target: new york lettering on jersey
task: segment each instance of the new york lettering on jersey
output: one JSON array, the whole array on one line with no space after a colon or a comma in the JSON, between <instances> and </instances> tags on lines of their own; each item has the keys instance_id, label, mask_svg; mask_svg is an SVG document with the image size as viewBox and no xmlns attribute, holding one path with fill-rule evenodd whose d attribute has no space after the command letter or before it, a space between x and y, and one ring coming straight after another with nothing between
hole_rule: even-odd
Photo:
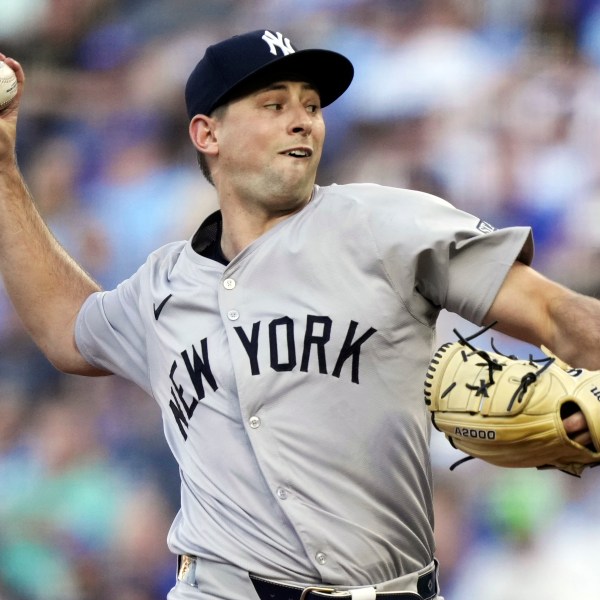
<instances>
[{"instance_id":1,"label":"new york lettering on jersey","mask_svg":"<svg viewBox=\"0 0 600 600\"><path fill-rule=\"evenodd\" d=\"M377 330L371 326L362 331L356 321L339 326L347 328L341 347L331 348L331 332L334 325L333 320L328 316L307 315L303 326L287 316L274 319L267 323L259 321L254 322L249 332L240 326L233 327L248 357L248 375L259 376L262 371L269 369L276 372L288 372L296 370L307 373L311 368L320 374L329 374L340 379L345 371L353 383L360 384L360 359L362 347ZM168 376L171 383L169 407L184 440L188 437L189 424L199 403L206 397L207 389L217 392L218 384L210 366L210 347L208 338L202 338L198 343L182 350L170 366ZM194 395L185 393L184 380L192 384ZM259 352L261 343L268 343L268 352ZM297 350L297 337L302 349L300 355ZM260 336L261 329L267 329L268 335Z\"/></svg>"}]
</instances>

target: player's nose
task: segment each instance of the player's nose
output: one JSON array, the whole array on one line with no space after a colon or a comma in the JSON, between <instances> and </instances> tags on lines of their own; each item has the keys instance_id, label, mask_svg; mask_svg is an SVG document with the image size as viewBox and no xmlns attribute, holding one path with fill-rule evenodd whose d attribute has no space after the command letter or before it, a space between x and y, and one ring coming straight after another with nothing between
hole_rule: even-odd
<instances>
[{"instance_id":1,"label":"player's nose","mask_svg":"<svg viewBox=\"0 0 600 600\"><path fill-rule=\"evenodd\" d=\"M289 129L291 133L307 136L311 134L313 125L311 116L304 105L300 104L299 106L294 106L294 107L290 114L290 120Z\"/></svg>"}]
</instances>

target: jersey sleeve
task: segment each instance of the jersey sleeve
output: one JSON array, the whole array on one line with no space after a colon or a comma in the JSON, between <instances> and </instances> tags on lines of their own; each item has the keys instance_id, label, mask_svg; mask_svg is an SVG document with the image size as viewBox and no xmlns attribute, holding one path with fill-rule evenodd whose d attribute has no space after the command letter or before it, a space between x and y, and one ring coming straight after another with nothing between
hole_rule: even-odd
<instances>
[{"instance_id":1,"label":"jersey sleeve","mask_svg":"<svg viewBox=\"0 0 600 600\"><path fill-rule=\"evenodd\" d=\"M140 281L142 268L134 276L118 285L114 290L94 293L86 301L79 312L75 328L75 340L81 354L90 364L131 380L150 394L150 383L147 368L146 338L140 312Z\"/></svg>"},{"instance_id":2,"label":"jersey sleeve","mask_svg":"<svg viewBox=\"0 0 600 600\"><path fill-rule=\"evenodd\" d=\"M518 260L529 265L533 257L533 241L530 227L512 227L497 229L476 216L460 210L444 200L429 194L405 190L394 191L384 188L378 191L383 197L383 210L374 211L371 216L374 237L378 245L387 271L409 311L418 317L423 313L422 307L423 300L436 309L447 309L476 324L481 324L511 267Z\"/></svg>"}]
</instances>

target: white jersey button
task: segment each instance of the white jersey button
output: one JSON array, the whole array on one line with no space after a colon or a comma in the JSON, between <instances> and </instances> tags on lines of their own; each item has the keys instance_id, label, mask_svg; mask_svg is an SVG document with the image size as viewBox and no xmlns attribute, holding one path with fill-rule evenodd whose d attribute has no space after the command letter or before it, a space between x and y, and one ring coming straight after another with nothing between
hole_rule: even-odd
<instances>
[{"instance_id":1,"label":"white jersey button","mask_svg":"<svg viewBox=\"0 0 600 600\"><path fill-rule=\"evenodd\" d=\"M321 552L317 552L315 556L317 562L321 565L325 565L327 561L327 557L325 553Z\"/></svg>"},{"instance_id":2,"label":"white jersey button","mask_svg":"<svg viewBox=\"0 0 600 600\"><path fill-rule=\"evenodd\" d=\"M236 285L236 281L232 278L228 278L223 281L223 285L225 289L230 290L234 289Z\"/></svg>"},{"instance_id":3,"label":"white jersey button","mask_svg":"<svg viewBox=\"0 0 600 600\"><path fill-rule=\"evenodd\" d=\"M256 429L260 427L261 423L261 422L260 418L256 416L252 416L249 420L249 424L252 429Z\"/></svg>"},{"instance_id":4,"label":"white jersey button","mask_svg":"<svg viewBox=\"0 0 600 600\"><path fill-rule=\"evenodd\" d=\"M278 497L280 500L284 500L287 499L288 495L288 492L283 488L281 487L277 489L276 493Z\"/></svg>"},{"instance_id":5,"label":"white jersey button","mask_svg":"<svg viewBox=\"0 0 600 600\"><path fill-rule=\"evenodd\" d=\"M239 312L235 310L229 310L227 314L228 319L234 321L238 319L239 319Z\"/></svg>"}]
</instances>

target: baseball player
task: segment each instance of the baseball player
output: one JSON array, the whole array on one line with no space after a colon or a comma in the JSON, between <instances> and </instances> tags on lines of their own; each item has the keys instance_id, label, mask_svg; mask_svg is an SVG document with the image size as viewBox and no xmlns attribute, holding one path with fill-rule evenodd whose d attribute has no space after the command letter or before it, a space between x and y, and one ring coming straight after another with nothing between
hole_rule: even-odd
<instances>
[{"instance_id":1,"label":"baseball player","mask_svg":"<svg viewBox=\"0 0 600 600\"><path fill-rule=\"evenodd\" d=\"M165 435L181 471L181 507L167 539L178 560L177 578L168 600L313 600L324 598L432 600L439 597L433 531L432 480L429 452L430 421L423 398L423 377L433 349L436 318L443 307L479 324L497 321L500 330L535 344L544 344L572 363L600 367L600 304L549 281L529 268L533 250L530 229L521 227L500 230L432 195L370 184L314 185L325 134L322 109L342 95L354 74L348 59L329 50L299 50L279 31L257 30L210 46L188 79L185 95L192 139L203 171L219 193L220 211L207 218L190 240L174 242L153 252L135 274L111 291L101 291L56 243L33 206L14 159L15 129L25 74L16 60L5 59L16 72L22 89L0 118L0 265L5 284L28 331L59 370L86 375L118 374L140 385L162 408ZM564 421L571 435L585 436L585 420L579 412Z\"/></svg>"}]
</instances>

